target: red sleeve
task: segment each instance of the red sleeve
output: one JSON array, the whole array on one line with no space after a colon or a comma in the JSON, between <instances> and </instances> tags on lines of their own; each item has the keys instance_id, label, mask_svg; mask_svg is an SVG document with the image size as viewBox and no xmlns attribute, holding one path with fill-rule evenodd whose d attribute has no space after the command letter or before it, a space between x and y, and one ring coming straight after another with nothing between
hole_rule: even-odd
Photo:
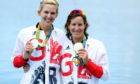
<instances>
[{"instance_id":1,"label":"red sleeve","mask_svg":"<svg viewBox=\"0 0 140 84\"><path fill-rule=\"evenodd\" d=\"M98 78L102 78L101 77L103 74L103 68L102 67L97 65L90 60L92 59L89 59L87 66L86 64L86 69L90 71L92 75L93 75Z\"/></svg>"},{"instance_id":2,"label":"red sleeve","mask_svg":"<svg viewBox=\"0 0 140 84\"><path fill-rule=\"evenodd\" d=\"M16 56L13 61L14 66L18 68L19 68L26 64L28 62L24 60L22 55L20 56Z\"/></svg>"}]
</instances>

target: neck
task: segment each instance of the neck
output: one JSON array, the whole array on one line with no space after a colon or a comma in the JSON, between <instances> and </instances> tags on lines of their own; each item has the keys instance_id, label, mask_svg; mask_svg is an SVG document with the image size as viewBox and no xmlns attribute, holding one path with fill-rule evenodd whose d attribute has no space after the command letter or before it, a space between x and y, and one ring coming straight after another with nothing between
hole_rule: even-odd
<instances>
[{"instance_id":1,"label":"neck","mask_svg":"<svg viewBox=\"0 0 140 84\"><path fill-rule=\"evenodd\" d=\"M46 26L41 23L40 22L40 27L43 31L44 29L44 32L46 36L49 35L49 32L51 28L51 26Z\"/></svg>"},{"instance_id":2,"label":"neck","mask_svg":"<svg viewBox=\"0 0 140 84\"><path fill-rule=\"evenodd\" d=\"M79 37L81 38L73 38L73 40L74 44L79 42L83 41L84 36Z\"/></svg>"}]
</instances>

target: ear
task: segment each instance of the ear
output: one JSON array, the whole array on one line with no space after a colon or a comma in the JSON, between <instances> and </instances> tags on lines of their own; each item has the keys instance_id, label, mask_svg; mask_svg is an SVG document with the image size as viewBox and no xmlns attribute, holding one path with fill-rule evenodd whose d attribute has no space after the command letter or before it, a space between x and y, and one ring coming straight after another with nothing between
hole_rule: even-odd
<instances>
[{"instance_id":1,"label":"ear","mask_svg":"<svg viewBox=\"0 0 140 84\"><path fill-rule=\"evenodd\" d=\"M39 17L40 15L41 17L41 11L39 10L37 12Z\"/></svg>"},{"instance_id":2,"label":"ear","mask_svg":"<svg viewBox=\"0 0 140 84\"><path fill-rule=\"evenodd\" d=\"M57 12L56 17L57 19L58 14Z\"/></svg>"},{"instance_id":3,"label":"ear","mask_svg":"<svg viewBox=\"0 0 140 84\"><path fill-rule=\"evenodd\" d=\"M69 25L65 26L68 28L65 29L69 30Z\"/></svg>"}]
</instances>

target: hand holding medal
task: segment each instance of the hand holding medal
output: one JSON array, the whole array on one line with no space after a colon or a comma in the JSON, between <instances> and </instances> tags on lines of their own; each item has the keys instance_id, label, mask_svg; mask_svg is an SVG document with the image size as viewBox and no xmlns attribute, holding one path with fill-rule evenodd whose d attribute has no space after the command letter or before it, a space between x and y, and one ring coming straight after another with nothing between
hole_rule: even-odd
<instances>
[{"instance_id":1,"label":"hand holding medal","mask_svg":"<svg viewBox=\"0 0 140 84\"><path fill-rule=\"evenodd\" d=\"M24 60L28 60L28 59L32 52L34 48L33 47L31 42L27 42L26 46L24 48L24 53L23 58Z\"/></svg>"},{"instance_id":2,"label":"hand holding medal","mask_svg":"<svg viewBox=\"0 0 140 84\"><path fill-rule=\"evenodd\" d=\"M77 54L78 52L78 50L84 48L82 43L76 43L74 46L74 50Z\"/></svg>"},{"instance_id":3,"label":"hand holding medal","mask_svg":"<svg viewBox=\"0 0 140 84\"><path fill-rule=\"evenodd\" d=\"M38 40L35 39L34 38L31 42L34 49L37 48L38 48L39 44Z\"/></svg>"},{"instance_id":4,"label":"hand holding medal","mask_svg":"<svg viewBox=\"0 0 140 84\"><path fill-rule=\"evenodd\" d=\"M42 50L40 51L44 52L45 47L49 39L54 28L53 29L53 25L52 25L50 30L49 31L49 36L48 34L44 40L43 40L39 38L40 27L40 23L39 22L38 27L36 31L36 38L32 38L27 44L30 43L30 49L32 49L31 53L28 49L28 52L27 50L25 51L26 53L25 55L24 57L27 58L32 59L30 60L37 61L41 60L46 56L42 54L42 55L35 54L39 51L37 50ZM28 45L24 46L26 47ZM27 53L29 52L29 54L28 54ZM33 50L33 54L32 52ZM26 56L26 54L28 55ZM31 56L31 54L32 54L32 55ZM29 56L30 56L30 57L29 58Z\"/></svg>"},{"instance_id":5,"label":"hand holding medal","mask_svg":"<svg viewBox=\"0 0 140 84\"><path fill-rule=\"evenodd\" d=\"M76 43L74 46L74 50L76 54L76 55L73 59L73 61L77 67L78 66L80 65L83 66L84 64L82 57L80 60L78 54L77 53L79 52L77 51L83 48L84 48L82 43Z\"/></svg>"}]
</instances>

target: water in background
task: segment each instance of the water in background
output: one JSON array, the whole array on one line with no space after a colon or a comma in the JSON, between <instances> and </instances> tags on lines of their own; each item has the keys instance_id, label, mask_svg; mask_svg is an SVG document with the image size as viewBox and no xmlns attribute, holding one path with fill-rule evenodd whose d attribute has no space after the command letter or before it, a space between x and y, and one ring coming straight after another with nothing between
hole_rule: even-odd
<instances>
[{"instance_id":1,"label":"water in background","mask_svg":"<svg viewBox=\"0 0 140 84\"><path fill-rule=\"evenodd\" d=\"M72 10L76 8L81 9L84 11L87 16L90 26L88 30L89 35L92 37L102 41L104 44L108 53L109 62L110 66L110 71L111 75L109 80L104 82L101 79L100 84L140 84L140 71L139 73L140 65L140 58L139 54L140 50L140 44L139 46L140 40L140 34L139 36L140 30L140 5L139 7L140 1L138 0L59 0L60 5L58 18L56 20L54 24L56 26L63 30L65 22L69 12ZM17 69L13 67L11 59L12 53L15 43L16 37L18 33L22 28L34 25L35 24L40 20L36 12L37 8L39 5L40 0L23 0L21 1L17 0L11 1L7 0L3 0L0 4L0 12L1 10L0 17L0 39L1 37L0 44L0 54L1 52L0 59L0 84L19 84L21 78L23 74L23 71L21 67L21 69Z\"/></svg>"}]
</instances>

